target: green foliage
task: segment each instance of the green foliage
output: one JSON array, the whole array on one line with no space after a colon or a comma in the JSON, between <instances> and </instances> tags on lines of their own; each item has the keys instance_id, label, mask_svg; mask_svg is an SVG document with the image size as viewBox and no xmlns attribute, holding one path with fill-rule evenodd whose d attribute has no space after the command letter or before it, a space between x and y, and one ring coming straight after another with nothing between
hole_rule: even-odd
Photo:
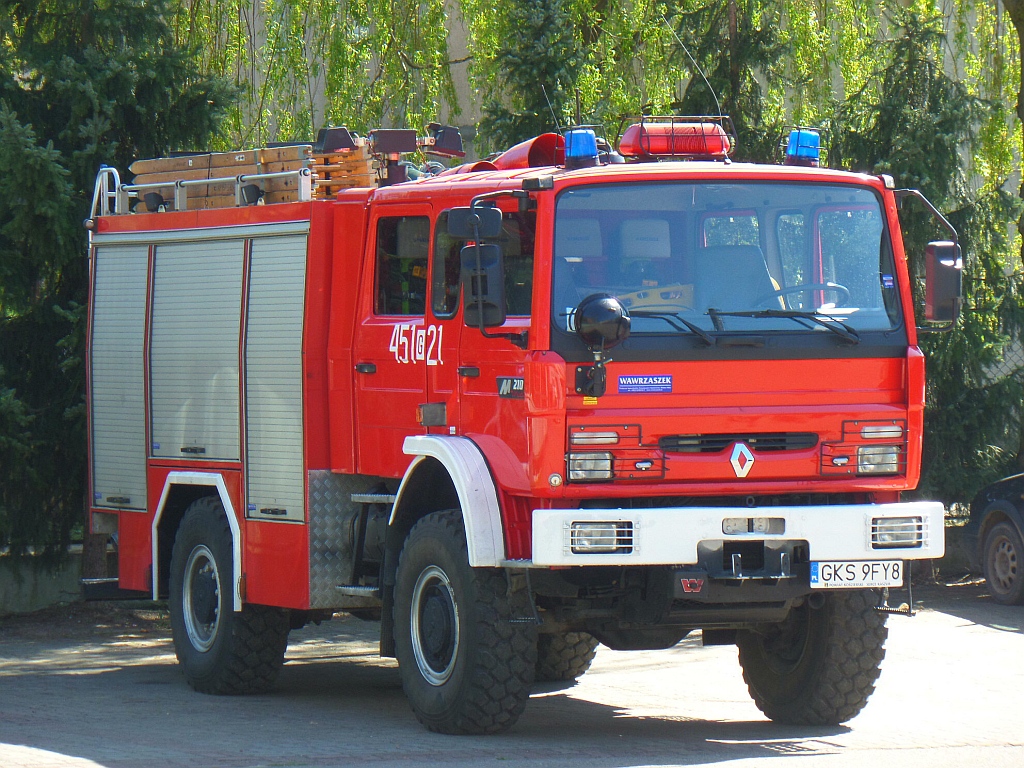
<instances>
[{"instance_id":1,"label":"green foliage","mask_svg":"<svg viewBox=\"0 0 1024 768\"><path fill-rule=\"evenodd\" d=\"M691 78L680 99L672 105L676 114L713 115L721 111L733 118L738 136L737 159L766 162L772 160L782 128L781 115L768 104L761 80L773 81L779 79L784 49L778 29L777 17L770 5L748 1L702 3L689 10L680 11L672 20L686 49L673 52L673 60L686 70L692 55L708 80L691 70Z\"/></svg>"},{"instance_id":2,"label":"green foliage","mask_svg":"<svg viewBox=\"0 0 1024 768\"><path fill-rule=\"evenodd\" d=\"M891 20L898 33L883 47L885 58L859 89L838 106L830 123L833 139L830 162L870 173L892 173L902 186L920 189L930 200L946 212L959 233L965 256L965 308L954 334L924 336L920 343L927 357L928 375L924 465L920 494L953 503L966 503L980 486L1004 472L1015 449L1015 418L1022 396L1020 381L1012 376L997 376L993 373L1011 336L1019 335L1024 319L1019 303L1020 279L1007 277L1005 256L1008 252L1006 223L1019 215L1020 202L997 187L982 187L973 193L966 179L970 170L964 148L978 147L993 105L969 93L965 86L946 75L942 62L942 48L946 37L939 18L924 18L912 13ZM945 238L929 214L908 204L902 213L905 244L919 316L923 316L923 252L927 240Z\"/></svg>"},{"instance_id":3,"label":"green foliage","mask_svg":"<svg viewBox=\"0 0 1024 768\"><path fill-rule=\"evenodd\" d=\"M515 30L515 34L503 35L493 55L496 74L483 109L483 117L478 128L485 140L497 147L506 147L544 132L557 130L560 125L572 122L573 89L583 61L578 51L568 0L521 0L502 7L495 15L501 17L505 30Z\"/></svg>"},{"instance_id":4,"label":"green foliage","mask_svg":"<svg viewBox=\"0 0 1024 768\"><path fill-rule=\"evenodd\" d=\"M140 0L24 0L0 4L0 300L0 545L19 551L30 545L43 546L51 553L62 553L73 529L82 520L85 495L84 369L82 364L87 282L85 232L81 224L88 214L96 170L103 162L125 168L135 157L158 155L170 149L205 146L231 93L230 88L195 67L189 51L174 45L165 2Z\"/></svg>"},{"instance_id":5,"label":"green foliage","mask_svg":"<svg viewBox=\"0 0 1024 768\"><path fill-rule=\"evenodd\" d=\"M445 0L249 0L180 0L174 4L173 24L178 42L187 50L201 50L203 70L233 81L239 95L229 110L226 136L217 144L221 150L264 145L270 141L308 140L324 125L344 125L361 132L380 127L419 128L438 117L445 103L450 116L459 113L451 80L446 29L447 16Z\"/></svg>"}]
</instances>

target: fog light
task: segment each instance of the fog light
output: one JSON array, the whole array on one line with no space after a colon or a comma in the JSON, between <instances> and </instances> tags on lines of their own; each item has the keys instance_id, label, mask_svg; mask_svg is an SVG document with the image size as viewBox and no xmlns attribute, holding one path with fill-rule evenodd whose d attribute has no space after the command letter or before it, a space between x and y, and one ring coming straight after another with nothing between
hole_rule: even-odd
<instances>
[{"instance_id":1,"label":"fog light","mask_svg":"<svg viewBox=\"0 0 1024 768\"><path fill-rule=\"evenodd\" d=\"M922 517L892 517L890 518L872 518L871 547L877 549L894 548L921 548L924 543L925 534Z\"/></svg>"},{"instance_id":2,"label":"fog light","mask_svg":"<svg viewBox=\"0 0 1024 768\"><path fill-rule=\"evenodd\" d=\"M633 524L628 521L611 521L607 522L572 522L570 530L570 544L573 554L600 553L627 553L633 551Z\"/></svg>"},{"instance_id":3,"label":"fog light","mask_svg":"<svg viewBox=\"0 0 1024 768\"><path fill-rule=\"evenodd\" d=\"M592 452L594 453L569 454L568 461L568 475L570 481L581 481L610 480L613 476L612 466L613 458L611 452Z\"/></svg>"},{"instance_id":4,"label":"fog light","mask_svg":"<svg viewBox=\"0 0 1024 768\"><path fill-rule=\"evenodd\" d=\"M857 454L858 474L895 474L899 472L899 459L901 450L900 446L873 445L858 447Z\"/></svg>"}]
</instances>

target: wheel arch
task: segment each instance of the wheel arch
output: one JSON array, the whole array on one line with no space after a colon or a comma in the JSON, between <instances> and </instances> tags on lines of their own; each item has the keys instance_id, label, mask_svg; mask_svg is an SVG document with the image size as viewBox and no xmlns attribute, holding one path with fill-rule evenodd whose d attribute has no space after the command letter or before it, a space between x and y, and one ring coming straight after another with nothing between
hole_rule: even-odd
<instances>
[{"instance_id":1,"label":"wheel arch","mask_svg":"<svg viewBox=\"0 0 1024 768\"><path fill-rule=\"evenodd\" d=\"M976 552L972 554L979 563L983 560L985 543L992 528L1002 522L1008 522L1013 524L1023 539L1024 537L1024 518L1018 508L1008 501L1001 499L997 499L992 501L984 511L979 525Z\"/></svg>"},{"instance_id":2,"label":"wheel arch","mask_svg":"<svg viewBox=\"0 0 1024 768\"><path fill-rule=\"evenodd\" d=\"M399 487L389 523L389 539L392 530L402 538L419 518L431 512L458 506L461 512L467 540L469 562L472 567L500 567L505 559L505 548L502 522L496 487L484 455L476 444L467 438L440 436L414 436L405 438L403 452L415 457Z\"/></svg>"},{"instance_id":3,"label":"wheel arch","mask_svg":"<svg viewBox=\"0 0 1024 768\"><path fill-rule=\"evenodd\" d=\"M232 578L233 611L242 610L241 586L242 560L241 531L235 510L222 475L217 473L173 471L167 475L152 523L152 591L154 600L159 599L161 585L166 585L169 578L171 552L177 531L187 509L195 501L206 496L217 496L222 504L231 534L233 567Z\"/></svg>"}]
</instances>

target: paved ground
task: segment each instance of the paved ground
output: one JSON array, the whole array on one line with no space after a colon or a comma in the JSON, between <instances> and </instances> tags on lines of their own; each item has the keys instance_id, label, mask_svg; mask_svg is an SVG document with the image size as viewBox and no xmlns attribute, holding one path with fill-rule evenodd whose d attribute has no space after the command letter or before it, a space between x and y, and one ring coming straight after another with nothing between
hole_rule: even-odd
<instances>
[{"instance_id":1,"label":"paved ground","mask_svg":"<svg viewBox=\"0 0 1024 768\"><path fill-rule=\"evenodd\" d=\"M591 671L575 687L536 692L517 727L499 737L445 737L424 732L405 703L395 665L377 658L372 625L345 618L293 633L286 666L274 694L243 698L207 697L189 691L176 668L165 619L159 613L111 607L75 607L45 614L52 620L0 619L0 768L78 768L420 765L467 766L585 766L589 768L727 764L731 766L867 766L885 761L894 766L1019 768L1024 762L1024 608L997 607L976 587L927 590L924 610L914 618L891 617L888 652L878 690L866 710L846 727L797 729L775 726L764 719L748 698L732 647L702 648L689 639L671 651L620 653L601 648Z\"/></svg>"}]
</instances>

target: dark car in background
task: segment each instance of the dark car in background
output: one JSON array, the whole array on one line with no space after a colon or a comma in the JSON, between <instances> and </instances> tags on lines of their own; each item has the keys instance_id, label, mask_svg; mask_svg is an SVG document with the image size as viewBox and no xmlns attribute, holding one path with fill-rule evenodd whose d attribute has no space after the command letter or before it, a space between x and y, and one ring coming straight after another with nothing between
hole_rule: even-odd
<instances>
[{"instance_id":1,"label":"dark car in background","mask_svg":"<svg viewBox=\"0 0 1024 768\"><path fill-rule=\"evenodd\" d=\"M1013 605L1024 604L1024 506L1024 474L1018 474L993 483L981 490L971 503L969 521L964 530L964 544L973 564L983 572L994 600L1002 604Z\"/></svg>"}]
</instances>

